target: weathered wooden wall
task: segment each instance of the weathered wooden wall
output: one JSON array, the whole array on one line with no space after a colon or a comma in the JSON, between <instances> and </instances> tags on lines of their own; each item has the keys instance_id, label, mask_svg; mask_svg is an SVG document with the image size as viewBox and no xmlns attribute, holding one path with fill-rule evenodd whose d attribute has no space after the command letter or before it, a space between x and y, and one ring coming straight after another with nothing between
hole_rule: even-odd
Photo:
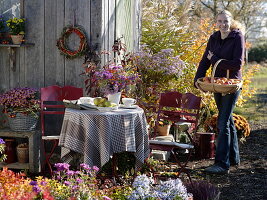
<instances>
[{"instance_id":1,"label":"weathered wooden wall","mask_svg":"<svg viewBox=\"0 0 267 200\"><path fill-rule=\"evenodd\" d=\"M14 87L34 87L38 88L54 84L61 85L71 85L83 87L83 78L79 75L82 71L83 57L70 60L61 55L56 46L56 41L60 36L63 29L66 25L75 24L83 26L87 34L89 44L92 49L97 50L110 50L115 39L123 35L129 50L137 50L139 45L140 19L140 0L44 0L0 0L1 14L8 10L13 6L20 4L15 8L20 10L20 14L26 18L26 42L36 44L32 46L16 48L16 56L15 71L11 70L12 66L9 59L9 49L6 47L0 47L0 93ZM71 35L69 44L70 48L75 49L79 44L79 39L76 35Z\"/></svg>"}]
</instances>

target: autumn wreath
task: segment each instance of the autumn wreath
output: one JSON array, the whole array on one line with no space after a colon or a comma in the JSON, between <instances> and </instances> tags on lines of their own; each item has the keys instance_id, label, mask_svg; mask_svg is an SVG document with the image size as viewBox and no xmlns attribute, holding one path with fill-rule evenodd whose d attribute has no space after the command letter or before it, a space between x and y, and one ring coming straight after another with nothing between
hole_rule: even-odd
<instances>
[{"instance_id":1,"label":"autumn wreath","mask_svg":"<svg viewBox=\"0 0 267 200\"><path fill-rule=\"evenodd\" d=\"M57 41L57 46L61 53L67 57L65 58L71 59L75 59L73 58L79 57L84 55L87 47L87 40L85 32L84 32L82 27L78 26L68 26L64 28L61 35L61 36ZM67 43L66 45L68 37L73 33L74 33L78 35L80 39L79 47L78 50L70 50L67 45Z\"/></svg>"}]
</instances>

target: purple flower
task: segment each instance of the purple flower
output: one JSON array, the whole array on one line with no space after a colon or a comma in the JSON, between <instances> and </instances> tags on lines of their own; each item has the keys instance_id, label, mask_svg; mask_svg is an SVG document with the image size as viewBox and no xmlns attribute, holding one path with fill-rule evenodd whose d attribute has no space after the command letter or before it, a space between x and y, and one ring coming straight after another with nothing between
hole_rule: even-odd
<instances>
[{"instance_id":1,"label":"purple flower","mask_svg":"<svg viewBox=\"0 0 267 200\"><path fill-rule=\"evenodd\" d=\"M79 184L83 182L83 180L79 178L78 178L77 177L76 182Z\"/></svg>"},{"instance_id":2,"label":"purple flower","mask_svg":"<svg viewBox=\"0 0 267 200\"><path fill-rule=\"evenodd\" d=\"M36 185L38 185L37 181L31 181L29 184L33 186Z\"/></svg>"},{"instance_id":3,"label":"purple flower","mask_svg":"<svg viewBox=\"0 0 267 200\"><path fill-rule=\"evenodd\" d=\"M5 144L5 142L1 137L0 140L0 144Z\"/></svg>"},{"instance_id":4,"label":"purple flower","mask_svg":"<svg viewBox=\"0 0 267 200\"><path fill-rule=\"evenodd\" d=\"M90 170L92 168L87 164L84 163L80 164L80 167L86 169L86 170Z\"/></svg>"},{"instance_id":5,"label":"purple flower","mask_svg":"<svg viewBox=\"0 0 267 200\"><path fill-rule=\"evenodd\" d=\"M41 192L41 190L39 186L35 185L33 187L33 191L37 193Z\"/></svg>"},{"instance_id":6,"label":"purple flower","mask_svg":"<svg viewBox=\"0 0 267 200\"><path fill-rule=\"evenodd\" d=\"M69 170L65 173L69 176L72 176L76 173L74 171L70 170Z\"/></svg>"},{"instance_id":7,"label":"purple flower","mask_svg":"<svg viewBox=\"0 0 267 200\"><path fill-rule=\"evenodd\" d=\"M103 196L103 199L106 200L112 200L112 199L106 196Z\"/></svg>"},{"instance_id":8,"label":"purple flower","mask_svg":"<svg viewBox=\"0 0 267 200\"><path fill-rule=\"evenodd\" d=\"M57 169L57 171L60 171L69 170L70 165L66 163L56 163L55 166Z\"/></svg>"},{"instance_id":9,"label":"purple flower","mask_svg":"<svg viewBox=\"0 0 267 200\"><path fill-rule=\"evenodd\" d=\"M99 171L99 168L97 166L93 166L92 169L97 172Z\"/></svg>"},{"instance_id":10,"label":"purple flower","mask_svg":"<svg viewBox=\"0 0 267 200\"><path fill-rule=\"evenodd\" d=\"M64 184L67 186L71 185L71 182L69 181L64 181Z\"/></svg>"}]
</instances>

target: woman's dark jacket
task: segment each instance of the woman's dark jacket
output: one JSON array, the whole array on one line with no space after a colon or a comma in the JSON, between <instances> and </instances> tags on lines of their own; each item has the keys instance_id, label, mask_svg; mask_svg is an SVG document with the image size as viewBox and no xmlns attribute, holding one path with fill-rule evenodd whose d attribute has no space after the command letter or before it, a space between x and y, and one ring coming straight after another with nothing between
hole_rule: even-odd
<instances>
[{"instance_id":1,"label":"woman's dark jacket","mask_svg":"<svg viewBox=\"0 0 267 200\"><path fill-rule=\"evenodd\" d=\"M217 31L211 35L208 41L206 49L201 61L200 61L195 78L193 79L195 83L199 77L205 77L206 73L212 63L213 66L219 59L227 59L220 62L216 70L215 77L226 77L226 70L230 70L230 78L242 79L241 69L242 63L244 59L245 44L244 37L239 30L234 30L229 33L228 37L222 40L220 31ZM214 54L210 61L207 57L209 50Z\"/></svg>"}]
</instances>

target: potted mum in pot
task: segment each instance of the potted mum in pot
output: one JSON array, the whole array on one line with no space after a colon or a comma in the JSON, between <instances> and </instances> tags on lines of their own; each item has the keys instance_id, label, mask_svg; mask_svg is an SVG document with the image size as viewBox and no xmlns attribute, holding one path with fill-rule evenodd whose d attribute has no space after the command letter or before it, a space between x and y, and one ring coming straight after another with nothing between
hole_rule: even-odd
<instances>
[{"instance_id":1,"label":"potted mum in pot","mask_svg":"<svg viewBox=\"0 0 267 200\"><path fill-rule=\"evenodd\" d=\"M22 41L24 37L25 31L25 19L23 18L12 18L8 20L7 19L6 23L10 30L10 33L13 44L21 44Z\"/></svg>"},{"instance_id":2,"label":"potted mum in pot","mask_svg":"<svg viewBox=\"0 0 267 200\"><path fill-rule=\"evenodd\" d=\"M157 129L160 136L165 136L169 135L169 133L171 126L172 122L168 120L160 120L158 123Z\"/></svg>"},{"instance_id":3,"label":"potted mum in pot","mask_svg":"<svg viewBox=\"0 0 267 200\"><path fill-rule=\"evenodd\" d=\"M25 88L15 88L8 91L0 95L0 103L3 107L3 113L7 114L9 124L11 129L15 131L30 131L35 129L36 127L39 116L40 106L39 91L33 88L23 87Z\"/></svg>"}]
</instances>

